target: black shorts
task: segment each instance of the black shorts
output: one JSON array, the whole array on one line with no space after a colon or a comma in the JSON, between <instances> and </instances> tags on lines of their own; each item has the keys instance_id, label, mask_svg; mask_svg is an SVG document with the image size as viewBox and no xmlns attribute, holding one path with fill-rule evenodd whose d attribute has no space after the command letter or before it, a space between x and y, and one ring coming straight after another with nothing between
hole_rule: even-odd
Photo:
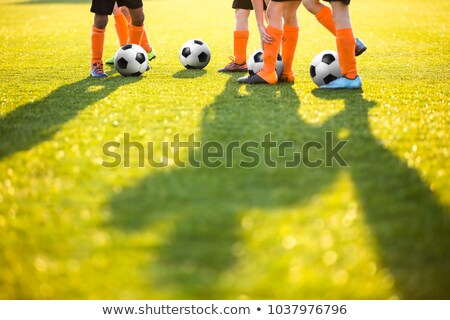
<instances>
[{"instance_id":1,"label":"black shorts","mask_svg":"<svg viewBox=\"0 0 450 320\"><path fill-rule=\"evenodd\" d=\"M328 2L339 1L347 5L351 4L350 3L350 0L322 0Z\"/></svg>"},{"instance_id":2,"label":"black shorts","mask_svg":"<svg viewBox=\"0 0 450 320\"><path fill-rule=\"evenodd\" d=\"M253 6L251 0L233 0L232 8L235 9L240 9L253 10ZM266 10L266 4L264 0L263 2L264 10Z\"/></svg>"},{"instance_id":3,"label":"black shorts","mask_svg":"<svg viewBox=\"0 0 450 320\"><path fill-rule=\"evenodd\" d=\"M104 15L111 15L113 11L115 1L111 0L92 0L91 10L90 11L97 14ZM137 9L143 6L143 4L142 0L118 0L116 1L119 7L124 6L125 6L130 9Z\"/></svg>"}]
</instances>

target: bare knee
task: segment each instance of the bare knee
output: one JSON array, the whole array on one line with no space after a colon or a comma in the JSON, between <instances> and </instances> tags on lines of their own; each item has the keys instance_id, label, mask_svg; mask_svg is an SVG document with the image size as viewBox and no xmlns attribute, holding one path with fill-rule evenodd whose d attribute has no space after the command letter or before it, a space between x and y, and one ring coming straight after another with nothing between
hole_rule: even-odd
<instances>
[{"instance_id":1,"label":"bare knee","mask_svg":"<svg viewBox=\"0 0 450 320\"><path fill-rule=\"evenodd\" d=\"M335 25L337 29L348 28L346 27L351 27L350 17L347 15L343 14L339 14L333 11L333 20Z\"/></svg>"},{"instance_id":2,"label":"bare knee","mask_svg":"<svg viewBox=\"0 0 450 320\"><path fill-rule=\"evenodd\" d=\"M105 29L107 25L108 21L108 16L106 15L95 14L94 19L94 26L99 29Z\"/></svg>"},{"instance_id":3,"label":"bare knee","mask_svg":"<svg viewBox=\"0 0 450 320\"><path fill-rule=\"evenodd\" d=\"M318 0L303 0L302 2L304 7L311 13L315 15L321 10L324 5Z\"/></svg>"},{"instance_id":4,"label":"bare knee","mask_svg":"<svg viewBox=\"0 0 450 320\"><path fill-rule=\"evenodd\" d=\"M143 25L144 23L145 17L144 12L142 6L141 8L135 9L129 9L130 14L132 23L133 25L138 27Z\"/></svg>"},{"instance_id":5,"label":"bare knee","mask_svg":"<svg viewBox=\"0 0 450 320\"><path fill-rule=\"evenodd\" d=\"M285 11L284 13L283 11L283 16L285 24L292 26L294 26L298 24L297 19L297 15L296 11Z\"/></svg>"},{"instance_id":6,"label":"bare knee","mask_svg":"<svg viewBox=\"0 0 450 320\"><path fill-rule=\"evenodd\" d=\"M283 8L283 15L284 23L291 26L298 26L297 15L297 10L301 3L301 1L293 1L291 2L285 2Z\"/></svg>"}]
</instances>

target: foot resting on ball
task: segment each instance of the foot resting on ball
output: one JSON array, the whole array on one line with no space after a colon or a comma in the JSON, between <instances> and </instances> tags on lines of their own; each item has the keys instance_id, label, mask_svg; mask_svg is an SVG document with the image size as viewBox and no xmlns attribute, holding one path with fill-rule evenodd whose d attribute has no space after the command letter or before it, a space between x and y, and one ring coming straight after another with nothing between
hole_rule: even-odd
<instances>
[{"instance_id":1,"label":"foot resting on ball","mask_svg":"<svg viewBox=\"0 0 450 320\"><path fill-rule=\"evenodd\" d=\"M331 82L330 83L319 87L319 89L361 89L362 85L362 81L358 75L355 79L349 79L343 76Z\"/></svg>"},{"instance_id":2,"label":"foot resting on ball","mask_svg":"<svg viewBox=\"0 0 450 320\"><path fill-rule=\"evenodd\" d=\"M247 84L269 84L267 81L262 78L257 74L252 74L254 75L239 78L237 81L240 83Z\"/></svg>"},{"instance_id":3,"label":"foot resting on ball","mask_svg":"<svg viewBox=\"0 0 450 320\"><path fill-rule=\"evenodd\" d=\"M359 56L360 55L367 50L367 48L365 44L358 38L355 38L355 56Z\"/></svg>"}]
</instances>

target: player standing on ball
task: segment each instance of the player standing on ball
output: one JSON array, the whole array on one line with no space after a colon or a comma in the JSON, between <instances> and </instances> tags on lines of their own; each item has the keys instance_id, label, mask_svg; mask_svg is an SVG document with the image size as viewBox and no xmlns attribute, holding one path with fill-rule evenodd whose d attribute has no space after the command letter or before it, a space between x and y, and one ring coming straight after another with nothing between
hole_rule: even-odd
<instances>
[{"instance_id":1,"label":"player standing on ball","mask_svg":"<svg viewBox=\"0 0 450 320\"><path fill-rule=\"evenodd\" d=\"M332 10L327 6L323 5L319 0L303 0L303 4L307 10L314 14L319 22L326 28L336 36L336 43L340 65L343 76L319 88L324 89L360 89L363 83L357 73L356 60L355 56L359 55L366 50L365 46L359 39L355 39L353 33L350 19L349 8L350 0L323 0L331 3Z\"/></svg>"},{"instance_id":2,"label":"player standing on ball","mask_svg":"<svg viewBox=\"0 0 450 320\"><path fill-rule=\"evenodd\" d=\"M108 21L108 17L113 11L115 2L110 0L92 0L92 5L90 11L94 13L94 23L92 27L91 42L91 64L90 75L95 78L104 78L108 76L103 69L103 62L102 60L104 43L105 31ZM126 6L129 10L131 21L129 28L128 43L139 45L144 32L144 19L145 19L142 0L119 0L117 2L119 7L122 6Z\"/></svg>"},{"instance_id":3,"label":"player standing on ball","mask_svg":"<svg viewBox=\"0 0 450 320\"><path fill-rule=\"evenodd\" d=\"M294 82L294 74L292 70L292 66L298 39L299 30L297 16L297 10L302 1L292 0L272 0L267 8L268 28L264 27L263 0L252 0L261 39L263 43L264 59L264 65L261 71L251 76L239 78L238 83L257 84L274 84L279 81L284 82ZM284 69L279 79L276 72L276 59L281 47L282 49L282 56L284 63Z\"/></svg>"},{"instance_id":4,"label":"player standing on ball","mask_svg":"<svg viewBox=\"0 0 450 320\"><path fill-rule=\"evenodd\" d=\"M119 42L120 47L128 43L129 30L129 26L131 19L129 11L127 7L123 6L119 8L116 3L113 9L113 14L115 22L115 27ZM147 52L148 58L148 62L156 58L156 54L154 48L152 48L149 42L145 28L139 45ZM106 64L114 64L114 55L111 58L105 61Z\"/></svg>"},{"instance_id":5,"label":"player standing on ball","mask_svg":"<svg viewBox=\"0 0 450 320\"><path fill-rule=\"evenodd\" d=\"M232 6L233 9L235 9L235 30L233 35L234 41L234 57L230 57L231 62L223 68L222 68L217 71L222 72L247 72L247 65L246 61L247 57L247 47L249 36L248 17L249 19L250 11L253 10L252 0L234 0ZM263 9L266 10L266 2L269 3L271 0L266 0L263 3Z\"/></svg>"}]
</instances>

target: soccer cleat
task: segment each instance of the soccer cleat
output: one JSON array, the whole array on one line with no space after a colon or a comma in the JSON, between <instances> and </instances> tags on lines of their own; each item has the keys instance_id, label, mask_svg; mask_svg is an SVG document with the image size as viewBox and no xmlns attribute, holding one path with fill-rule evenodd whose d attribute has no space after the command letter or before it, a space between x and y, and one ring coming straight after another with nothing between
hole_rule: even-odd
<instances>
[{"instance_id":1,"label":"soccer cleat","mask_svg":"<svg viewBox=\"0 0 450 320\"><path fill-rule=\"evenodd\" d=\"M151 51L147 53L148 57L148 61L150 62L152 60L156 58L156 53L153 47Z\"/></svg>"},{"instance_id":2,"label":"soccer cleat","mask_svg":"<svg viewBox=\"0 0 450 320\"><path fill-rule=\"evenodd\" d=\"M262 78L257 74L252 74L254 75L239 78L237 81L242 84L269 84L267 81Z\"/></svg>"},{"instance_id":3,"label":"soccer cleat","mask_svg":"<svg viewBox=\"0 0 450 320\"><path fill-rule=\"evenodd\" d=\"M107 64L114 64L114 56L109 59L104 62Z\"/></svg>"},{"instance_id":4,"label":"soccer cleat","mask_svg":"<svg viewBox=\"0 0 450 320\"><path fill-rule=\"evenodd\" d=\"M156 53L153 47L151 51L147 53L148 57L148 61L150 62L152 60L156 58ZM151 68L149 64L146 69L146 71L149 71Z\"/></svg>"},{"instance_id":5,"label":"soccer cleat","mask_svg":"<svg viewBox=\"0 0 450 320\"><path fill-rule=\"evenodd\" d=\"M236 63L233 57L229 57L231 61L229 64L222 68L217 71L220 72L246 72L248 71L246 62L244 62L241 64Z\"/></svg>"},{"instance_id":6,"label":"soccer cleat","mask_svg":"<svg viewBox=\"0 0 450 320\"><path fill-rule=\"evenodd\" d=\"M107 75L103 70L103 65L101 62L97 62L92 65L90 71L90 76L96 78L106 78L107 76Z\"/></svg>"},{"instance_id":7,"label":"soccer cleat","mask_svg":"<svg viewBox=\"0 0 450 320\"><path fill-rule=\"evenodd\" d=\"M361 89L362 85L362 82L360 77L358 76L354 79L349 79L343 76L331 82L330 83L319 87L319 89Z\"/></svg>"},{"instance_id":8,"label":"soccer cleat","mask_svg":"<svg viewBox=\"0 0 450 320\"><path fill-rule=\"evenodd\" d=\"M355 56L358 56L365 52L367 49L366 45L358 38L355 38Z\"/></svg>"}]
</instances>

